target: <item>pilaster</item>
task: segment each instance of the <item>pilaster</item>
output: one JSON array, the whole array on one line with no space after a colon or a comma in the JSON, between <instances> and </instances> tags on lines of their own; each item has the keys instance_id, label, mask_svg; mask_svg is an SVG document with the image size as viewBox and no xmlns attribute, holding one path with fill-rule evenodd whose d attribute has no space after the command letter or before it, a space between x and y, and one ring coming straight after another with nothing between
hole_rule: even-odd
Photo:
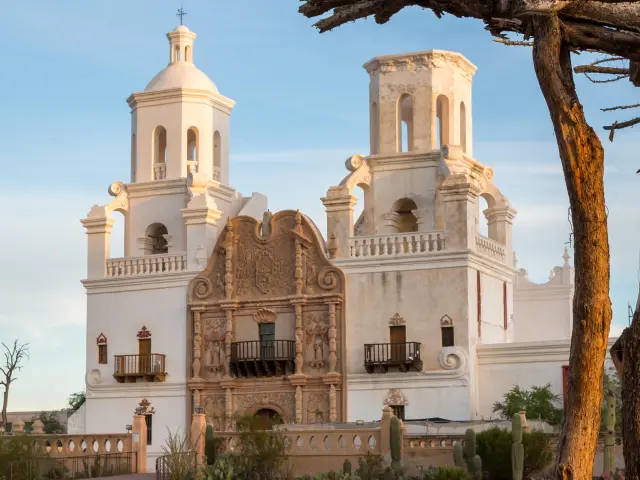
<instances>
[{"instance_id":1,"label":"pilaster","mask_svg":"<svg viewBox=\"0 0 640 480\"><path fill-rule=\"evenodd\" d=\"M335 237L336 258L347 257L349 253L349 239L354 235L354 223L353 212L357 199L349 193L348 188L339 186L328 189L327 196L321 199L326 208L327 218L327 234L328 238Z\"/></svg>"},{"instance_id":2,"label":"pilaster","mask_svg":"<svg viewBox=\"0 0 640 480\"><path fill-rule=\"evenodd\" d=\"M205 193L193 197L186 208L181 210L185 222L186 232L187 266L188 270L202 270L205 266L200 254L198 256L198 251L204 248L205 252L205 258L209 258L214 248L218 235L218 220L222 217L222 212L218 209L214 199Z\"/></svg>"},{"instance_id":3,"label":"pilaster","mask_svg":"<svg viewBox=\"0 0 640 480\"><path fill-rule=\"evenodd\" d=\"M110 241L111 229L115 222L113 218L105 216L92 217L91 212L88 218L81 220L81 222L86 229L88 238L87 259L87 280L104 278L106 273L106 261L110 256Z\"/></svg>"},{"instance_id":4,"label":"pilaster","mask_svg":"<svg viewBox=\"0 0 640 480\"><path fill-rule=\"evenodd\" d=\"M497 206L488 209L483 212L488 222L488 231L489 237L505 246L505 260L509 266L513 266L513 253L512 230L513 222L518 211L508 206Z\"/></svg>"},{"instance_id":5,"label":"pilaster","mask_svg":"<svg viewBox=\"0 0 640 480\"><path fill-rule=\"evenodd\" d=\"M475 242L475 209L478 201L479 189L463 174L457 174L447 178L439 188L444 207L445 232L447 245L447 249L472 249Z\"/></svg>"}]
</instances>

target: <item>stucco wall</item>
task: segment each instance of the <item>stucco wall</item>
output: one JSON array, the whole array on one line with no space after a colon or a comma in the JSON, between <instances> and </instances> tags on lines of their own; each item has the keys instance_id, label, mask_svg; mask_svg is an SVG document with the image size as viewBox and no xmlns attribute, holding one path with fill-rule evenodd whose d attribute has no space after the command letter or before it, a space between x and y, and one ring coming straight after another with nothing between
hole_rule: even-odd
<instances>
[{"instance_id":1,"label":"stucco wall","mask_svg":"<svg viewBox=\"0 0 640 480\"><path fill-rule=\"evenodd\" d=\"M468 346L468 304L460 299L467 299L467 268L446 268L448 269L355 273L347 273L347 344L349 348L346 370L350 373L364 373L364 343L389 343L389 319L397 312L406 322L406 342L420 342L424 369L439 369L438 358L441 347L440 319L446 314L453 320L455 331L455 345Z\"/></svg>"},{"instance_id":2,"label":"stucco wall","mask_svg":"<svg viewBox=\"0 0 640 480\"><path fill-rule=\"evenodd\" d=\"M482 317L481 318L482 323L481 327L482 331L481 338L481 343L504 343L506 335L504 325L504 280L482 273L481 278Z\"/></svg>"}]
</instances>

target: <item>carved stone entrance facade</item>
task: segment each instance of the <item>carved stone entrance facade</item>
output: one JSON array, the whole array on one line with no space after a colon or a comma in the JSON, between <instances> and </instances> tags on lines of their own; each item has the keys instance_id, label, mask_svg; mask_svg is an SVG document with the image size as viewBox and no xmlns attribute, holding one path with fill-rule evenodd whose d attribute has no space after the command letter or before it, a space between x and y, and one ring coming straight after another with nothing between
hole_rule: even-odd
<instances>
[{"instance_id":1,"label":"carved stone entrance facade","mask_svg":"<svg viewBox=\"0 0 640 480\"><path fill-rule=\"evenodd\" d=\"M344 274L328 260L322 237L312 222L299 212L283 211L272 216L268 212L262 223L252 217L238 217L228 221L205 270L191 281L189 289L189 303L192 325L190 356L191 378L188 383L194 407L203 407L208 421L217 430L232 430L236 414L272 412L288 423L311 424L343 421L346 410L344 379Z\"/></svg>"}]
</instances>

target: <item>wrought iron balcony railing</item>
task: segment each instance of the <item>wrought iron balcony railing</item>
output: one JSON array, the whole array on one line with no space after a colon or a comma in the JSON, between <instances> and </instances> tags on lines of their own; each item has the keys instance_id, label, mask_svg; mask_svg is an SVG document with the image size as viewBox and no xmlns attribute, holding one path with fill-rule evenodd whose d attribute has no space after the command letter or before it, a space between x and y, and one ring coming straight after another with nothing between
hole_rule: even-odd
<instances>
[{"instance_id":1,"label":"wrought iron balcony railing","mask_svg":"<svg viewBox=\"0 0 640 480\"><path fill-rule=\"evenodd\" d=\"M167 374L165 367L165 354L155 354L143 355L137 354L135 355L118 355L114 356L114 377L119 383L135 382L137 378L146 378L151 381L158 382L163 382Z\"/></svg>"},{"instance_id":2,"label":"wrought iron balcony railing","mask_svg":"<svg viewBox=\"0 0 640 480\"><path fill-rule=\"evenodd\" d=\"M413 369L420 372L422 368L422 363L420 355L420 348L421 344L417 342L404 342L402 343L388 343L364 344L365 356L365 368L368 373L374 373L377 367L382 373L387 373L389 367L393 367L403 372Z\"/></svg>"},{"instance_id":3,"label":"wrought iron balcony railing","mask_svg":"<svg viewBox=\"0 0 640 480\"><path fill-rule=\"evenodd\" d=\"M295 341L287 340L272 340L270 341L253 341L235 342L231 344L231 366L235 377L249 377L280 376L294 373L295 369Z\"/></svg>"}]
</instances>

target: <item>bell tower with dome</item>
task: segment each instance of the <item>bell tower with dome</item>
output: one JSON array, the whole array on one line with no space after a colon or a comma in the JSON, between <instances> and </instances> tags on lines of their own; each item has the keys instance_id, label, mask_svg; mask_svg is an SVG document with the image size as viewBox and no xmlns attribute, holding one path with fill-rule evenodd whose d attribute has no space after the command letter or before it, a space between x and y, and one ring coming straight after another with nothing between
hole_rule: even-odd
<instances>
[{"instance_id":1,"label":"bell tower with dome","mask_svg":"<svg viewBox=\"0 0 640 480\"><path fill-rule=\"evenodd\" d=\"M166 35L169 41L169 64L149 82L144 91L132 94L127 101L131 108L131 169L129 182L116 181L109 186L110 202L93 206L82 223L87 232L87 276L83 283L87 293L87 324L85 434L111 431L118 424L122 428L130 422L131 412L140 405L150 405L146 418L148 422L147 469L153 470L156 458L161 455L167 429L173 432L190 421L193 402L187 383L188 346L192 335L187 295L189 282L204 268L228 219L238 216L261 218L267 209L267 198L257 192L245 197L229 186L229 136L230 114L235 102L221 94L209 77L194 65L194 42L197 35L182 25ZM112 229L117 220L124 223L123 254L111 255Z\"/></svg>"},{"instance_id":2,"label":"bell tower with dome","mask_svg":"<svg viewBox=\"0 0 640 480\"><path fill-rule=\"evenodd\" d=\"M184 178L191 172L196 172L223 185L229 185L229 131L230 115L235 102L219 93L218 89L208 76L194 65L194 42L197 36L183 24L167 35L170 45L168 66L156 75L141 93L135 93L129 97L128 102L132 111L132 148L131 183Z\"/></svg>"}]
</instances>

